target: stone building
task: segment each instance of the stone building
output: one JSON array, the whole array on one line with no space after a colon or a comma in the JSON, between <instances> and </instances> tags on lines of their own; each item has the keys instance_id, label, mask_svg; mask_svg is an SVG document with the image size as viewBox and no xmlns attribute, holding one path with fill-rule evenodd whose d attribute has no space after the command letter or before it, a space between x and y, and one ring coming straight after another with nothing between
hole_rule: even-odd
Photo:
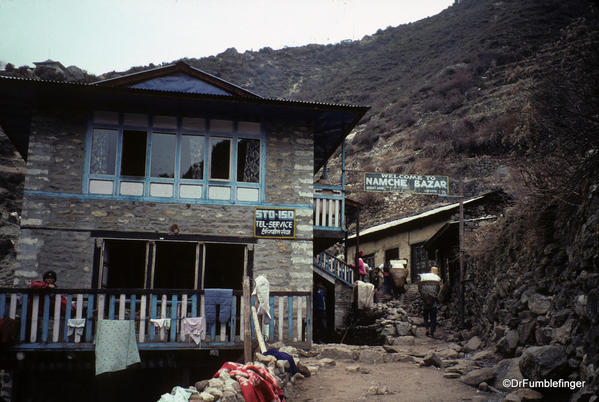
<instances>
[{"instance_id":1,"label":"stone building","mask_svg":"<svg viewBox=\"0 0 599 402\"><path fill-rule=\"evenodd\" d=\"M22 289L48 269L57 272L61 293L42 294L6 289L0 297L0 318L21 318L18 342L12 351L25 353L25 359L15 363L12 355L6 360L18 368L44 360L54 351L77 353L83 371L89 368L96 322L102 318L134 320L143 364L163 364L166 359L173 367L190 369L189 357L173 357L172 352L186 350L239 350L248 323L244 315L243 278L264 275L270 281L272 322L265 330L269 339L290 342L311 342L311 295L313 280L313 246L320 230L333 240L343 239L345 231L344 186L338 186L334 197L318 195L318 205L328 207L314 224L315 185L313 175L340 146L344 153L344 140L366 111L365 107L267 99L183 63L176 64L86 85L16 79L0 77L0 124L27 163L22 215L14 287ZM231 320L208 326L206 337L199 347L181 334L180 319L204 314L206 289L232 289ZM64 330L73 318L87 319L84 334L75 339ZM150 319L173 319L170 329L152 327ZM70 303L66 313L48 306L59 305L59 297L66 296ZM40 314L39 320L29 318L35 310ZM163 356L149 354L161 350Z\"/></svg>"},{"instance_id":2,"label":"stone building","mask_svg":"<svg viewBox=\"0 0 599 402\"><path fill-rule=\"evenodd\" d=\"M450 255L449 251L457 247L457 237L448 237L446 232L449 226L453 235L459 218L459 203L455 202L426 211L361 230L357 239L355 234L348 237L348 245L349 255L353 257L357 251L356 242L363 253L363 260L372 267L381 265L391 260L401 259L406 263L409 270L408 282L416 282L420 273L429 272L432 263L439 265L442 271L442 276L446 275L445 268L449 266L447 260ZM505 194L499 190L464 200L464 209L465 219L469 222L494 219L501 209L500 205ZM444 235L445 242L438 241Z\"/></svg>"}]
</instances>

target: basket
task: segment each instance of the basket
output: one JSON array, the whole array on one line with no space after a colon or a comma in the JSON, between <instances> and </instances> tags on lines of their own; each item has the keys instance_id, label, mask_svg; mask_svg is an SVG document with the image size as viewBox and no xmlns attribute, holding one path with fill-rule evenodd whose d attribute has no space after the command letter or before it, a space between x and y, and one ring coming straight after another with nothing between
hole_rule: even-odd
<instances>
[{"instance_id":1,"label":"basket","mask_svg":"<svg viewBox=\"0 0 599 402\"><path fill-rule=\"evenodd\" d=\"M390 274L392 278L393 282L396 287L400 287L404 286L407 277L409 272L407 268L395 267L391 267L390 270Z\"/></svg>"}]
</instances>

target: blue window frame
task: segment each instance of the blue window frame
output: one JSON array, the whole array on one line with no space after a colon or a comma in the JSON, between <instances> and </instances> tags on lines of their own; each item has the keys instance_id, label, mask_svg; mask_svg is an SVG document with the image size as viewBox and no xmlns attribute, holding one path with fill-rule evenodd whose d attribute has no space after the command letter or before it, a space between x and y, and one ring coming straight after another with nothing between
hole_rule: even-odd
<instances>
[{"instance_id":1,"label":"blue window frame","mask_svg":"<svg viewBox=\"0 0 599 402\"><path fill-rule=\"evenodd\" d=\"M192 202L229 203L264 203L265 153L265 136L260 123L172 116L162 116L98 111L94 113L89 126L87 142L83 192L117 199L154 200L180 199Z\"/></svg>"}]
</instances>

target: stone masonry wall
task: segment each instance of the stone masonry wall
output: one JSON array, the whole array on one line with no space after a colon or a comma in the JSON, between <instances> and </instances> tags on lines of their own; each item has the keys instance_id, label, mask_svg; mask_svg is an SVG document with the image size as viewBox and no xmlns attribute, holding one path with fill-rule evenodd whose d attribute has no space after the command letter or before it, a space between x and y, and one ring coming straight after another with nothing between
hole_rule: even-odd
<instances>
[{"instance_id":1,"label":"stone masonry wall","mask_svg":"<svg viewBox=\"0 0 599 402\"><path fill-rule=\"evenodd\" d=\"M130 232L169 233L172 225L177 224L180 235L204 235L230 237L253 237L254 206L182 204L108 200L91 200L81 196L85 149L85 139L88 112L47 112L33 116L25 190L63 194L59 197L31 194L24 195L21 233L18 248L18 267L15 273L15 286L24 286L50 268L58 272L61 287L89 287L91 282L94 239L90 235L90 230L104 230ZM290 204L312 206L313 137L309 129L270 124L267 128L266 161L266 202L271 205ZM255 247L254 260L254 275L265 274L270 281L272 290L310 290L312 286L312 209L296 207L296 240L259 239Z\"/></svg>"}]
</instances>

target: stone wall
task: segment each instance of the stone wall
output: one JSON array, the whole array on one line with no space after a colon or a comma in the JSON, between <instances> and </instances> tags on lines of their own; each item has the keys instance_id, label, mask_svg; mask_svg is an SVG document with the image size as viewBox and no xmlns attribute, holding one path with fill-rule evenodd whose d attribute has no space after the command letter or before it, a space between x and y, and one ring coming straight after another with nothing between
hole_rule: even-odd
<instances>
[{"instance_id":1,"label":"stone wall","mask_svg":"<svg viewBox=\"0 0 599 402\"><path fill-rule=\"evenodd\" d=\"M185 204L93 199L81 195L88 111L47 111L33 115L22 218L22 228L18 250L18 267L15 273L15 286L24 286L50 268L58 272L61 287L90 287L94 239L90 235L91 230L100 230L128 232L167 233L176 224L180 235L214 236L251 238L253 234L254 206ZM266 202L270 205L299 205L296 209L296 240L258 239L254 256L254 275L264 274L270 279L272 290L310 290L312 286L312 200L313 134L305 127L288 127L278 124L266 124Z\"/></svg>"}]
</instances>

